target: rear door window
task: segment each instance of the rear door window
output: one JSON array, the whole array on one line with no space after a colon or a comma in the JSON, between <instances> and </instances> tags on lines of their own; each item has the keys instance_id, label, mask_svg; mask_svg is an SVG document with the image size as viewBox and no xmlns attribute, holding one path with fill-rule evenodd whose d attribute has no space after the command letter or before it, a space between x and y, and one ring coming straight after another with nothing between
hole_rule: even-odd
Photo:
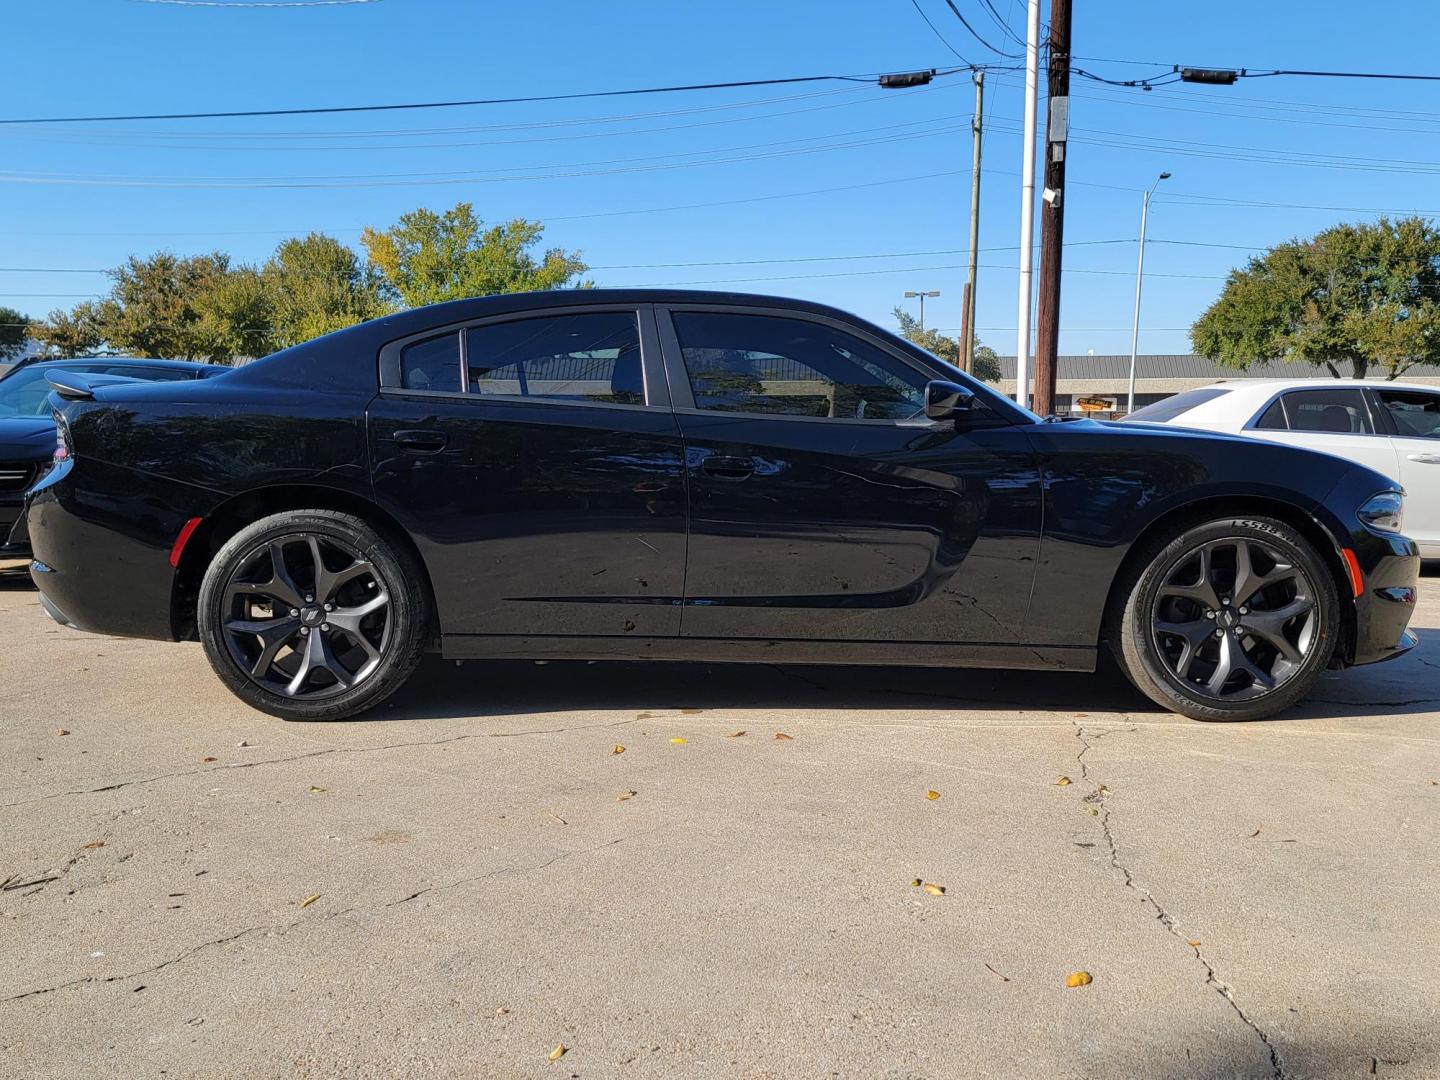
<instances>
[{"instance_id":1,"label":"rear door window","mask_svg":"<svg viewBox=\"0 0 1440 1080\"><path fill-rule=\"evenodd\" d=\"M461 391L461 365L458 333L449 333L409 343L401 349L399 357L401 384L405 389L457 393Z\"/></svg>"},{"instance_id":2,"label":"rear door window","mask_svg":"<svg viewBox=\"0 0 1440 1080\"><path fill-rule=\"evenodd\" d=\"M637 313L630 311L579 313L526 318L467 329L466 352L470 393L532 398L560 401L644 406L646 401Z\"/></svg>"},{"instance_id":3,"label":"rear door window","mask_svg":"<svg viewBox=\"0 0 1440 1080\"><path fill-rule=\"evenodd\" d=\"M1362 391L1357 388L1291 390L1282 397L1290 431L1316 432L1338 434L1373 434L1374 430Z\"/></svg>"}]
</instances>

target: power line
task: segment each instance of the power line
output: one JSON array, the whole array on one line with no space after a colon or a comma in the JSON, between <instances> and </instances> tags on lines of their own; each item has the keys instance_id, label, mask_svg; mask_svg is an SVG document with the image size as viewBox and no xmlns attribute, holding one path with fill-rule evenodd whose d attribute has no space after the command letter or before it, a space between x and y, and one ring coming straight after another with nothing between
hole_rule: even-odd
<instances>
[{"instance_id":1,"label":"power line","mask_svg":"<svg viewBox=\"0 0 1440 1080\"><path fill-rule=\"evenodd\" d=\"M1023 58L1024 54L1011 54L997 48L979 34L965 17L953 0L944 0L948 7L965 28L981 45L1000 56L1009 59L1018 59Z\"/></svg>"},{"instance_id":2,"label":"power line","mask_svg":"<svg viewBox=\"0 0 1440 1080\"><path fill-rule=\"evenodd\" d=\"M963 63L970 67L970 62L960 53L954 47L935 25L921 6L918 0L910 0L911 4L938 40L955 56Z\"/></svg>"},{"instance_id":3,"label":"power line","mask_svg":"<svg viewBox=\"0 0 1440 1080\"><path fill-rule=\"evenodd\" d=\"M991 18L1001 30L1004 35L1023 48L1027 45L1025 39L1017 34L1010 26L1007 18L1002 18L994 5L993 0L981 0L983 6Z\"/></svg>"},{"instance_id":4,"label":"power line","mask_svg":"<svg viewBox=\"0 0 1440 1080\"><path fill-rule=\"evenodd\" d=\"M833 74L692 84L559 94L387 104L168 113L11 118L0 118L0 125L54 124L206 119L226 119L250 117L324 115L385 112L595 99L839 81L877 83L882 72L860 75L837 75ZM929 77L942 77L964 69L930 70Z\"/></svg>"}]
</instances>

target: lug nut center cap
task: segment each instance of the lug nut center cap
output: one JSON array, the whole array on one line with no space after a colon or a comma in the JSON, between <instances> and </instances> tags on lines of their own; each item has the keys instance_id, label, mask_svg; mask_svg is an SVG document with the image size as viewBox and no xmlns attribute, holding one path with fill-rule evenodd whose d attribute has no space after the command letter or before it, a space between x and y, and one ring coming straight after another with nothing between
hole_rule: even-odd
<instances>
[{"instance_id":1,"label":"lug nut center cap","mask_svg":"<svg viewBox=\"0 0 1440 1080\"><path fill-rule=\"evenodd\" d=\"M319 625L323 621L324 613L319 607L308 606L303 609L300 617L303 626L312 627Z\"/></svg>"}]
</instances>

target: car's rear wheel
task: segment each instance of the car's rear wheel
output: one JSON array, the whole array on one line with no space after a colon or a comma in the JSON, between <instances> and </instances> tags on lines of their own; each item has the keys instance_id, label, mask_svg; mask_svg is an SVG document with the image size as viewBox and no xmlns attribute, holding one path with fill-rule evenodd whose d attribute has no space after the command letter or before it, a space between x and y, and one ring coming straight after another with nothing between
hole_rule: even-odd
<instances>
[{"instance_id":1,"label":"car's rear wheel","mask_svg":"<svg viewBox=\"0 0 1440 1080\"><path fill-rule=\"evenodd\" d=\"M1110 635L1120 664L1137 688L1165 708L1199 720L1254 720L1280 713L1307 694L1333 655L1341 611L1333 576L1308 540L1279 519L1234 517L1194 524L1167 541L1158 541L1139 554L1127 579L1118 583L1124 601Z\"/></svg>"},{"instance_id":2,"label":"car's rear wheel","mask_svg":"<svg viewBox=\"0 0 1440 1080\"><path fill-rule=\"evenodd\" d=\"M197 624L210 665L233 692L259 710L289 719L310 720L348 718L378 704L402 685L414 670L426 645L429 623L428 598L420 571L409 551L389 542L360 517L328 510L299 510L274 514L241 530L219 549L206 572L199 597Z\"/></svg>"}]
</instances>

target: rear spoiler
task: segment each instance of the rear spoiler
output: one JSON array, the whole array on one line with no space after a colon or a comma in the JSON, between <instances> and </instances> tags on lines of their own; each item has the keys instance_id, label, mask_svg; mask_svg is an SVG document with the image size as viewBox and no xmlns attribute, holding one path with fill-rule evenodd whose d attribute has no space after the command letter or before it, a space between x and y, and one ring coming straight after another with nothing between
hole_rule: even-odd
<instances>
[{"instance_id":1,"label":"rear spoiler","mask_svg":"<svg viewBox=\"0 0 1440 1080\"><path fill-rule=\"evenodd\" d=\"M58 370L46 372L46 380L54 391L66 400L93 400L95 388L122 383L143 381L126 376L108 375L90 375L73 371Z\"/></svg>"}]
</instances>

